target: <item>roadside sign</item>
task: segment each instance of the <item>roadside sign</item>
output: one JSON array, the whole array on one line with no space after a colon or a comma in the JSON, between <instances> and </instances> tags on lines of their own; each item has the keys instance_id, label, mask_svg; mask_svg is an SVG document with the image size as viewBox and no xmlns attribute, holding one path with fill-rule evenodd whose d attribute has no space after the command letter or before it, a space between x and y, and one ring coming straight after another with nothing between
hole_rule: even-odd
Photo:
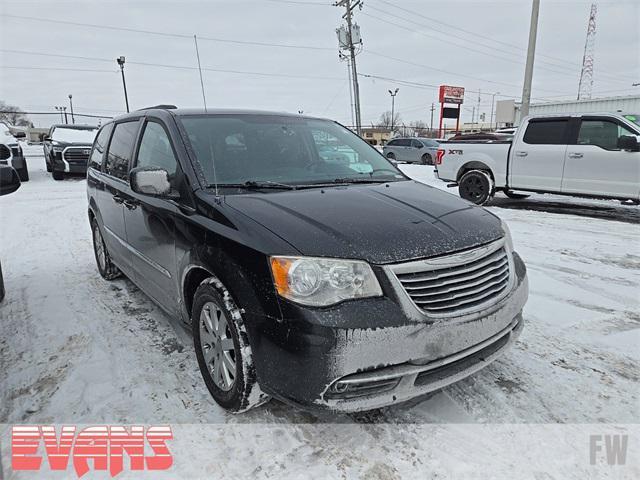
<instances>
[{"instance_id":1,"label":"roadside sign","mask_svg":"<svg viewBox=\"0 0 640 480\"><path fill-rule=\"evenodd\" d=\"M445 85L441 85L439 92L439 102L442 103L458 104L462 104L464 99L464 87L458 87Z\"/></svg>"}]
</instances>

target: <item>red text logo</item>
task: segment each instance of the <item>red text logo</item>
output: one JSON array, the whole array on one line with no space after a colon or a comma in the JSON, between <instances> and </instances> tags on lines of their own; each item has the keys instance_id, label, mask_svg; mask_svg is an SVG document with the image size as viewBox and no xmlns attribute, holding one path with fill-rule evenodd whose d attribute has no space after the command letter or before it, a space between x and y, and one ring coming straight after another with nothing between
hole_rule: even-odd
<instances>
[{"instance_id":1,"label":"red text logo","mask_svg":"<svg viewBox=\"0 0 640 480\"><path fill-rule=\"evenodd\" d=\"M12 431L12 470L41 470L44 457L38 453L42 440L50 470L66 470L71 459L77 476L81 477L89 471L91 461L94 470L109 470L111 477L115 477L123 470L125 453L129 458L130 469L134 471L149 470L165 470L171 467L173 458L164 442L173 439L171 428L164 426L154 426L148 427L145 434L145 428L141 426L132 426L128 429L123 426L96 426L88 427L76 433L76 426L62 426L59 436L54 426L13 426ZM145 438L153 454L145 456Z\"/></svg>"}]
</instances>

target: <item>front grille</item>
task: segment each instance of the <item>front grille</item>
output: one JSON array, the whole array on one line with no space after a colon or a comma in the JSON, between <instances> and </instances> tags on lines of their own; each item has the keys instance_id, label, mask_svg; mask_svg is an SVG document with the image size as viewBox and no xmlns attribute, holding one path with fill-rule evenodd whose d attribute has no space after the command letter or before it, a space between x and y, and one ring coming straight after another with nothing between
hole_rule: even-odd
<instances>
[{"instance_id":1,"label":"front grille","mask_svg":"<svg viewBox=\"0 0 640 480\"><path fill-rule=\"evenodd\" d=\"M438 258L433 261L416 262L394 269L395 274L406 292L419 309L432 316L447 316L470 312L496 302L507 293L510 282L510 264L508 254L502 242L498 245L484 247L468 252Z\"/></svg>"},{"instance_id":2,"label":"front grille","mask_svg":"<svg viewBox=\"0 0 640 480\"><path fill-rule=\"evenodd\" d=\"M85 147L83 148L68 148L64 150L63 155L64 160L65 160L71 164L86 164L88 160L90 152L90 148Z\"/></svg>"}]
</instances>

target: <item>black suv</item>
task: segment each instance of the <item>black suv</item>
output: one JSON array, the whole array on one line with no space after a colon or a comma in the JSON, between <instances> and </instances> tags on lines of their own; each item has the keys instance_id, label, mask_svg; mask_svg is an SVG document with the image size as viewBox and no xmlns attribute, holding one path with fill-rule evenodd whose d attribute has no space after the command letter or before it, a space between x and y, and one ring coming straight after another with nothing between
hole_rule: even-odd
<instances>
[{"instance_id":1,"label":"black suv","mask_svg":"<svg viewBox=\"0 0 640 480\"><path fill-rule=\"evenodd\" d=\"M295 405L350 411L366 410L407 400L468 376L491 362L513 342L523 327L522 312L528 293L525 265L513 250L507 226L485 209L408 178L361 138L333 121L278 113L216 110L202 111L151 107L119 118L101 128L91 153L87 178L89 216L99 272L108 280L124 273L171 316L179 316L192 327L195 350L204 381L215 400L226 409L240 412L265 401L271 396Z\"/></svg>"},{"instance_id":2,"label":"black suv","mask_svg":"<svg viewBox=\"0 0 640 480\"><path fill-rule=\"evenodd\" d=\"M50 129L48 135L44 138L43 147L46 166L48 172L52 172L53 180L63 180L65 173L85 173L87 168L87 163L91 149L98 127L86 125L74 125L62 124L60 125L53 125Z\"/></svg>"}]
</instances>

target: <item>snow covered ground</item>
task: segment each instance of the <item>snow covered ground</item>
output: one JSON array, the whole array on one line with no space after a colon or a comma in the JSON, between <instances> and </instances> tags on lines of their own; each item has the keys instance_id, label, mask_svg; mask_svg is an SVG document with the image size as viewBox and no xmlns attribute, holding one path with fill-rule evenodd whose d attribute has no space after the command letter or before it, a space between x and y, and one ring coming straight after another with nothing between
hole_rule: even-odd
<instances>
[{"instance_id":1,"label":"snow covered ground","mask_svg":"<svg viewBox=\"0 0 640 480\"><path fill-rule=\"evenodd\" d=\"M497 197L490 211L509 221L516 249L527 263L531 294L525 310L525 329L518 343L501 359L474 376L418 401L360 415L313 415L273 402L240 416L227 415L212 401L201 378L189 336L179 322L169 318L128 280L103 281L95 266L86 211L85 180L79 177L56 182L46 173L40 147L27 147L31 180L12 195L0 198L0 251L7 295L0 307L0 424L175 424L174 456L182 476L221 478L239 476L378 478L418 477L425 478L489 478L484 469L491 460L493 478L544 478L541 472L559 474L558 478L592 478L617 474L633 478L638 472L637 427L626 425L633 432L626 471L589 466L588 435L609 432L611 424L635 424L639 419L640 341L640 208L617 203L537 195L521 202ZM432 166L401 166L409 176L446 190L445 184L433 178ZM3 464L8 475L7 425L0 432Z\"/></svg>"}]
</instances>

